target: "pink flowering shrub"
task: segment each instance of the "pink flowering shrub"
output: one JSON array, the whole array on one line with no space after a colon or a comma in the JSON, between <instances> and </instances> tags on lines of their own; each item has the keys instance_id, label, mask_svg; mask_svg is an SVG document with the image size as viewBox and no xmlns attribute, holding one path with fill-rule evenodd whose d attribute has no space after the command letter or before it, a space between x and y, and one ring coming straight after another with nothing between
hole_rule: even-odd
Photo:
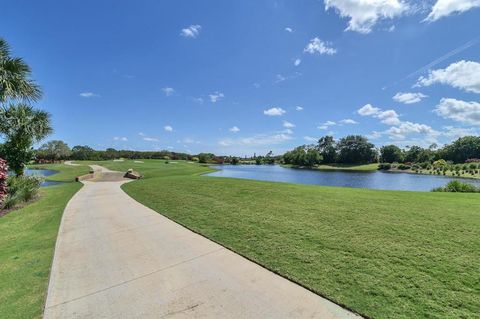
<instances>
[{"instance_id":1,"label":"pink flowering shrub","mask_svg":"<svg viewBox=\"0 0 480 319\"><path fill-rule=\"evenodd\" d=\"M8 169L7 162L4 160L0 158L0 204L2 203L4 199L7 195L7 185Z\"/></svg>"}]
</instances>

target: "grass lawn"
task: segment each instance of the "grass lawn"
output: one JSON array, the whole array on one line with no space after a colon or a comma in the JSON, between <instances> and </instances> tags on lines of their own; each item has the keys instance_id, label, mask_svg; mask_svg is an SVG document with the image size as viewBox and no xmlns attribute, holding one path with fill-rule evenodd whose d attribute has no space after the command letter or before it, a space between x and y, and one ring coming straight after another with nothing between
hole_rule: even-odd
<instances>
[{"instance_id":1,"label":"grass lawn","mask_svg":"<svg viewBox=\"0 0 480 319\"><path fill-rule=\"evenodd\" d=\"M134 198L168 217L213 240L318 293L363 315L374 318L478 318L480 304L480 196L476 194L430 193L372 190L315 186L198 176L209 169L198 165L182 162L166 164L162 161L145 160L143 165L131 162L102 162L106 167L123 171L132 168L144 173L145 179L123 185L123 189Z\"/></svg>"},{"instance_id":2,"label":"grass lawn","mask_svg":"<svg viewBox=\"0 0 480 319\"><path fill-rule=\"evenodd\" d=\"M42 315L56 239L61 218L64 208L69 200L81 187L80 183L71 182L44 188L40 192L40 199L25 207L12 212L0 218L0 240L2 244L0 250L0 318L40 318ZM51 176L48 180L66 180L73 181L76 174L89 172L86 166L73 168L59 164L57 165L45 165L44 168L61 170L61 174Z\"/></svg>"}]
</instances>

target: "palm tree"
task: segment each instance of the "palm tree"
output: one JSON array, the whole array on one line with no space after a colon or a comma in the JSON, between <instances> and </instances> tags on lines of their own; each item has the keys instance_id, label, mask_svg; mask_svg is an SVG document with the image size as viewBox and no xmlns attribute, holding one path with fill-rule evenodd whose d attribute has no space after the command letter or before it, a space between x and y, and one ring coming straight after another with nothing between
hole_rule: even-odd
<instances>
[{"instance_id":1,"label":"palm tree","mask_svg":"<svg viewBox=\"0 0 480 319\"><path fill-rule=\"evenodd\" d=\"M37 101L41 96L41 91L38 85L30 78L31 72L30 67L20 58L12 57L8 43L4 39L0 38L0 105L6 103L7 99L19 99L27 101Z\"/></svg>"},{"instance_id":2,"label":"palm tree","mask_svg":"<svg viewBox=\"0 0 480 319\"><path fill-rule=\"evenodd\" d=\"M33 144L40 141L53 132L51 125L49 113L41 110L35 110L32 106L25 104L18 104L16 105L11 105L7 108L0 109L0 135L3 135L5 142L0 153L3 153L8 163L10 168L14 171L17 176L23 175L25 164L29 162L33 157Z\"/></svg>"}]
</instances>

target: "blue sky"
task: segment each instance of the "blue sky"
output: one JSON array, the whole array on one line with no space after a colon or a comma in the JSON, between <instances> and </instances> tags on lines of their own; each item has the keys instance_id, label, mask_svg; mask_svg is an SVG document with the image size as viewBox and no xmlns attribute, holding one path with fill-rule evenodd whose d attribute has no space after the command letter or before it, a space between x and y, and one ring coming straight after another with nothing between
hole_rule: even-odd
<instances>
[{"instance_id":1,"label":"blue sky","mask_svg":"<svg viewBox=\"0 0 480 319\"><path fill-rule=\"evenodd\" d=\"M480 0L401 1L397 0L320 0L165 1L153 0L131 1L30 1L18 0L2 3L1 35L11 44L14 54L25 58L32 67L34 76L44 89L44 98L36 105L52 113L55 131L51 138L65 140L69 145L86 144L98 149L113 147L120 149L152 150L165 149L195 153L206 151L227 155L263 154L270 150L277 154L327 134L341 137L350 134L365 134L376 144L421 145L442 144L463 135L478 134L480 121Z\"/></svg>"}]
</instances>

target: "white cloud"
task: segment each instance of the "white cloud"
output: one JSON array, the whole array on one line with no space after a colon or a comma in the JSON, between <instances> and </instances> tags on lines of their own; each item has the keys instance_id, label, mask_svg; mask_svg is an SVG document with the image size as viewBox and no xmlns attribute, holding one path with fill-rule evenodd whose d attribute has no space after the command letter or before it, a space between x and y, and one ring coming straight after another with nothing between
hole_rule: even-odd
<instances>
[{"instance_id":1,"label":"white cloud","mask_svg":"<svg viewBox=\"0 0 480 319\"><path fill-rule=\"evenodd\" d=\"M204 102L203 98L199 97L197 98L193 97L195 98L192 98L192 101L198 104L203 104Z\"/></svg>"},{"instance_id":2,"label":"white cloud","mask_svg":"<svg viewBox=\"0 0 480 319\"><path fill-rule=\"evenodd\" d=\"M302 111L305 109L301 106L296 106L295 110L296 108L296 111Z\"/></svg>"},{"instance_id":3,"label":"white cloud","mask_svg":"<svg viewBox=\"0 0 480 319\"><path fill-rule=\"evenodd\" d=\"M473 136L478 135L478 131L473 128L465 128L449 126L444 126L443 129L444 130L443 135L452 139L457 139L461 137L468 136Z\"/></svg>"},{"instance_id":4,"label":"white cloud","mask_svg":"<svg viewBox=\"0 0 480 319\"><path fill-rule=\"evenodd\" d=\"M264 110L263 113L268 116L281 116L287 112L283 109L278 107L273 107L267 110Z\"/></svg>"},{"instance_id":5,"label":"white cloud","mask_svg":"<svg viewBox=\"0 0 480 319\"><path fill-rule=\"evenodd\" d=\"M298 58L294 60L294 66L299 66L301 63L301 59Z\"/></svg>"},{"instance_id":6,"label":"white cloud","mask_svg":"<svg viewBox=\"0 0 480 319\"><path fill-rule=\"evenodd\" d=\"M405 139L409 135L414 134L418 134L432 137L439 135L439 133L426 124L414 123L406 121L407 122L401 122L398 126L392 127L385 132L389 135L391 139Z\"/></svg>"},{"instance_id":7,"label":"white cloud","mask_svg":"<svg viewBox=\"0 0 480 319\"><path fill-rule=\"evenodd\" d=\"M292 138L289 134L281 133L273 133L271 134L259 134L249 137L240 138L236 139L222 139L218 141L218 144L222 146L249 146L270 145L279 144L283 143L292 139Z\"/></svg>"},{"instance_id":8,"label":"white cloud","mask_svg":"<svg viewBox=\"0 0 480 319\"><path fill-rule=\"evenodd\" d=\"M214 103L215 103L223 99L224 98L224 94L220 92L216 92L209 95L209 97L211 102Z\"/></svg>"},{"instance_id":9,"label":"white cloud","mask_svg":"<svg viewBox=\"0 0 480 319\"><path fill-rule=\"evenodd\" d=\"M378 139L378 138L382 137L382 133L377 131L372 131L372 133L367 135L367 138L372 139Z\"/></svg>"},{"instance_id":10,"label":"white cloud","mask_svg":"<svg viewBox=\"0 0 480 319\"><path fill-rule=\"evenodd\" d=\"M284 76L280 74L277 74L276 77L275 83L279 83L284 81L288 79Z\"/></svg>"},{"instance_id":11,"label":"white cloud","mask_svg":"<svg viewBox=\"0 0 480 319\"><path fill-rule=\"evenodd\" d=\"M408 93L398 92L392 97L395 101L406 104L412 104L420 102L422 99L427 97L428 96L421 93L414 93L406 92Z\"/></svg>"},{"instance_id":12,"label":"white cloud","mask_svg":"<svg viewBox=\"0 0 480 319\"><path fill-rule=\"evenodd\" d=\"M339 122L342 124L357 124L359 123L352 119L344 119Z\"/></svg>"},{"instance_id":13,"label":"white cloud","mask_svg":"<svg viewBox=\"0 0 480 319\"><path fill-rule=\"evenodd\" d=\"M128 141L128 138L126 137L114 137L113 139L116 141Z\"/></svg>"},{"instance_id":14,"label":"white cloud","mask_svg":"<svg viewBox=\"0 0 480 319\"><path fill-rule=\"evenodd\" d=\"M78 95L85 98L101 97L99 96L101 95L92 92L83 92Z\"/></svg>"},{"instance_id":15,"label":"white cloud","mask_svg":"<svg viewBox=\"0 0 480 319\"><path fill-rule=\"evenodd\" d=\"M240 130L237 126L233 126L233 127L229 129L229 131L234 133L238 133Z\"/></svg>"},{"instance_id":16,"label":"white cloud","mask_svg":"<svg viewBox=\"0 0 480 319\"><path fill-rule=\"evenodd\" d=\"M328 130L329 128L330 127L336 125L336 122L332 121L327 121L325 122L316 128L323 130Z\"/></svg>"},{"instance_id":17,"label":"white cloud","mask_svg":"<svg viewBox=\"0 0 480 319\"><path fill-rule=\"evenodd\" d=\"M389 110L383 111L379 108L375 107L370 104L367 104L360 109L356 112L362 116L371 116L380 119L382 123L389 125L396 125L400 124L401 120L400 122L399 115L393 110Z\"/></svg>"},{"instance_id":18,"label":"white cloud","mask_svg":"<svg viewBox=\"0 0 480 319\"><path fill-rule=\"evenodd\" d=\"M442 134L453 139L457 139L461 137L470 136L474 136L479 134L478 131L473 128L465 128L449 126L445 126L442 128L446 131Z\"/></svg>"},{"instance_id":19,"label":"white cloud","mask_svg":"<svg viewBox=\"0 0 480 319\"><path fill-rule=\"evenodd\" d=\"M388 110L380 112L377 114L373 116L380 119L382 123L389 125L399 125L401 122L399 118L399 115L393 110Z\"/></svg>"},{"instance_id":20,"label":"white cloud","mask_svg":"<svg viewBox=\"0 0 480 319\"><path fill-rule=\"evenodd\" d=\"M283 121L283 127L287 128L288 129L294 128L296 126L292 123L287 121Z\"/></svg>"},{"instance_id":21,"label":"white cloud","mask_svg":"<svg viewBox=\"0 0 480 319\"><path fill-rule=\"evenodd\" d=\"M190 25L189 27L182 29L180 34L184 37L189 38L196 38L199 34L202 27L199 25Z\"/></svg>"},{"instance_id":22,"label":"white cloud","mask_svg":"<svg viewBox=\"0 0 480 319\"><path fill-rule=\"evenodd\" d=\"M320 139L318 138L317 138L309 136L305 136L303 137L304 139L305 140L309 142L316 142Z\"/></svg>"},{"instance_id":23,"label":"white cloud","mask_svg":"<svg viewBox=\"0 0 480 319\"><path fill-rule=\"evenodd\" d=\"M166 87L162 88L162 90L166 96L170 96L174 94L175 92L175 90L173 88L169 87Z\"/></svg>"},{"instance_id":24,"label":"white cloud","mask_svg":"<svg viewBox=\"0 0 480 319\"><path fill-rule=\"evenodd\" d=\"M376 107L374 107L370 104L367 104L365 105L356 112L362 116L370 116L376 114L380 111L380 109Z\"/></svg>"},{"instance_id":25,"label":"white cloud","mask_svg":"<svg viewBox=\"0 0 480 319\"><path fill-rule=\"evenodd\" d=\"M365 34L371 32L374 25L378 22L385 19L392 19L406 13L409 7L406 2L397 0L324 0L326 10L333 8L336 10L341 17L349 18L348 27L345 29L349 31L354 31Z\"/></svg>"},{"instance_id":26,"label":"white cloud","mask_svg":"<svg viewBox=\"0 0 480 319\"><path fill-rule=\"evenodd\" d=\"M142 138L144 141L155 142L159 142L159 139L158 138L150 137L146 137L146 136Z\"/></svg>"},{"instance_id":27,"label":"white cloud","mask_svg":"<svg viewBox=\"0 0 480 319\"><path fill-rule=\"evenodd\" d=\"M286 27L285 30L286 31L290 33L294 32L293 31L293 29L289 27Z\"/></svg>"},{"instance_id":28,"label":"white cloud","mask_svg":"<svg viewBox=\"0 0 480 319\"><path fill-rule=\"evenodd\" d=\"M329 42L325 42L320 39L316 37L310 40L310 41L304 49L304 53L305 52L312 54L316 54L317 53L323 55L331 55L336 54L337 50L333 48Z\"/></svg>"},{"instance_id":29,"label":"white cloud","mask_svg":"<svg viewBox=\"0 0 480 319\"><path fill-rule=\"evenodd\" d=\"M173 127L169 125L165 125L167 126L164 126L164 130L168 132L173 132Z\"/></svg>"},{"instance_id":30,"label":"white cloud","mask_svg":"<svg viewBox=\"0 0 480 319\"><path fill-rule=\"evenodd\" d=\"M435 112L440 116L447 119L451 119L465 124L476 125L480 125L480 102L470 102L448 98L443 98L437 106Z\"/></svg>"},{"instance_id":31,"label":"white cloud","mask_svg":"<svg viewBox=\"0 0 480 319\"><path fill-rule=\"evenodd\" d=\"M437 0L433 7L431 11L425 20L426 21L432 22L444 17L448 16L454 13L462 13L476 7L480 7L480 0Z\"/></svg>"},{"instance_id":32,"label":"white cloud","mask_svg":"<svg viewBox=\"0 0 480 319\"><path fill-rule=\"evenodd\" d=\"M428 76L419 78L416 86L429 86L436 83L446 84L469 92L480 93L480 63L462 60L451 64L447 68L434 70L429 72Z\"/></svg>"}]
</instances>

